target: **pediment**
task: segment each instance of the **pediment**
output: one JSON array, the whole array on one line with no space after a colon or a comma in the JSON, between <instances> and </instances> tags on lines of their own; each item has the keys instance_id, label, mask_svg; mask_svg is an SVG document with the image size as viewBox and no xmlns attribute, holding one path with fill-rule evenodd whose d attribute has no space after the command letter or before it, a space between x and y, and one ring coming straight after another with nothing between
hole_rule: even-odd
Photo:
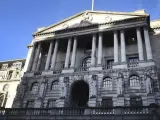
<instances>
[{"instance_id":1,"label":"pediment","mask_svg":"<svg viewBox=\"0 0 160 120\"><path fill-rule=\"evenodd\" d=\"M112 22L116 21L121 20L132 18L146 16L148 16L148 14L146 14L144 10L138 10L140 11L128 12L129 13L123 12L114 12L98 11L86 11L79 13L64 20L52 25L48 27L43 27L38 29L38 31L34 33L35 35L40 33L44 33L51 32L59 30L72 28L79 27L88 26L94 24L99 24L103 23Z\"/></svg>"}]
</instances>

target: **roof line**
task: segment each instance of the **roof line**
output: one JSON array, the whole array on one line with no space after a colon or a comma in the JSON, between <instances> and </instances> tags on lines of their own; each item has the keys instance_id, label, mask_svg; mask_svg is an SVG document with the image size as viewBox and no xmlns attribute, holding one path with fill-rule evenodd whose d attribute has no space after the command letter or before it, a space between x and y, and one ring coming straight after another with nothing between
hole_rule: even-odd
<instances>
[{"instance_id":1,"label":"roof line","mask_svg":"<svg viewBox=\"0 0 160 120\"><path fill-rule=\"evenodd\" d=\"M9 62L16 61L25 60L27 59L17 59L13 60L10 60L0 61L0 63Z\"/></svg>"},{"instance_id":2,"label":"roof line","mask_svg":"<svg viewBox=\"0 0 160 120\"><path fill-rule=\"evenodd\" d=\"M149 14L145 13L146 14L137 13L133 11L134 12L118 12L104 11L96 11L87 10L83 11L79 13L69 17L61 21L51 25L45 28L34 33L33 32L33 36L39 33L49 29L60 24L65 22L76 17L81 15L82 14L86 12L95 13L111 14L116 14L125 15L129 15L144 16L149 16Z\"/></svg>"}]
</instances>

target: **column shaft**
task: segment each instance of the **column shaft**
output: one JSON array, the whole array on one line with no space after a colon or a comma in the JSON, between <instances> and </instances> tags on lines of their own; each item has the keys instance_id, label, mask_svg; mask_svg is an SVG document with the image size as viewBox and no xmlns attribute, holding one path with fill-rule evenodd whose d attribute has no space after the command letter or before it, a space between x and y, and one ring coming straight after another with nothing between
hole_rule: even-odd
<instances>
[{"instance_id":1,"label":"column shaft","mask_svg":"<svg viewBox=\"0 0 160 120\"><path fill-rule=\"evenodd\" d=\"M39 71L40 69L42 58L42 53L40 53L37 65L36 71Z\"/></svg>"},{"instance_id":2,"label":"column shaft","mask_svg":"<svg viewBox=\"0 0 160 120\"><path fill-rule=\"evenodd\" d=\"M68 68L69 66L70 57L71 51L71 38L69 38L68 43L66 55L65 64L65 68Z\"/></svg>"},{"instance_id":3,"label":"column shaft","mask_svg":"<svg viewBox=\"0 0 160 120\"><path fill-rule=\"evenodd\" d=\"M76 54L77 48L77 37L75 37L74 40L73 48L71 62L71 67L75 67Z\"/></svg>"},{"instance_id":4,"label":"column shaft","mask_svg":"<svg viewBox=\"0 0 160 120\"><path fill-rule=\"evenodd\" d=\"M103 37L102 33L99 33L99 37L98 48L98 65L101 65L102 63L102 56L103 44L102 45L103 41Z\"/></svg>"},{"instance_id":5,"label":"column shaft","mask_svg":"<svg viewBox=\"0 0 160 120\"><path fill-rule=\"evenodd\" d=\"M121 43L121 62L126 62L126 50L125 41L124 30L122 30L120 31Z\"/></svg>"},{"instance_id":6,"label":"column shaft","mask_svg":"<svg viewBox=\"0 0 160 120\"><path fill-rule=\"evenodd\" d=\"M45 67L45 70L48 70L49 68L50 63L51 59L52 52L53 48L53 41L51 41L50 44L48 53Z\"/></svg>"},{"instance_id":7,"label":"column shaft","mask_svg":"<svg viewBox=\"0 0 160 120\"><path fill-rule=\"evenodd\" d=\"M96 60L95 62L96 56L96 34L93 34L92 41L92 48L91 61L91 66L95 66L95 64Z\"/></svg>"},{"instance_id":8,"label":"column shaft","mask_svg":"<svg viewBox=\"0 0 160 120\"><path fill-rule=\"evenodd\" d=\"M38 45L37 51L36 51L34 60L33 64L32 71L35 71L37 66L38 60L40 54L41 48L41 42L39 42Z\"/></svg>"},{"instance_id":9,"label":"column shaft","mask_svg":"<svg viewBox=\"0 0 160 120\"><path fill-rule=\"evenodd\" d=\"M115 63L119 62L118 57L118 35L117 31L114 31L114 63Z\"/></svg>"},{"instance_id":10,"label":"column shaft","mask_svg":"<svg viewBox=\"0 0 160 120\"><path fill-rule=\"evenodd\" d=\"M142 61L144 60L143 50L143 46L141 33L140 28L137 28L136 30L137 34L137 38L138 50L139 56L139 60Z\"/></svg>"},{"instance_id":11,"label":"column shaft","mask_svg":"<svg viewBox=\"0 0 160 120\"><path fill-rule=\"evenodd\" d=\"M36 45L34 44L32 49L31 47L32 51L31 49L31 54L29 62L27 69L27 71L31 71L31 70L33 63L34 58L35 50Z\"/></svg>"},{"instance_id":12,"label":"column shaft","mask_svg":"<svg viewBox=\"0 0 160 120\"><path fill-rule=\"evenodd\" d=\"M51 68L49 69L54 70L55 68L55 66L57 58L57 54L58 50L59 42L57 39L55 42L54 51L52 57L52 59Z\"/></svg>"},{"instance_id":13,"label":"column shaft","mask_svg":"<svg viewBox=\"0 0 160 120\"><path fill-rule=\"evenodd\" d=\"M150 39L147 27L144 27L144 33L145 43L147 56L147 60L152 60L153 59L152 52L151 48Z\"/></svg>"}]
</instances>

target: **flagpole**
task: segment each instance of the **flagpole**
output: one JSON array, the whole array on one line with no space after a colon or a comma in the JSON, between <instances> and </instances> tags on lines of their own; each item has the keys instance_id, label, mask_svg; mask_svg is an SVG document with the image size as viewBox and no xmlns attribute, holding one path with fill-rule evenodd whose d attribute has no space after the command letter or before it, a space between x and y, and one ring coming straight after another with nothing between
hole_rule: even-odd
<instances>
[{"instance_id":1,"label":"flagpole","mask_svg":"<svg viewBox=\"0 0 160 120\"><path fill-rule=\"evenodd\" d=\"M94 9L94 0L92 0L92 12Z\"/></svg>"}]
</instances>

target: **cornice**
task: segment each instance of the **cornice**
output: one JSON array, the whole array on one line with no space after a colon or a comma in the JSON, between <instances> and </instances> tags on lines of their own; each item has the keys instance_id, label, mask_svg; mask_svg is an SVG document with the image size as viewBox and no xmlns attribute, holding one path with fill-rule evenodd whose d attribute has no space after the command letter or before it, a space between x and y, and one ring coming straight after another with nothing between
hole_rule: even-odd
<instances>
[{"instance_id":1,"label":"cornice","mask_svg":"<svg viewBox=\"0 0 160 120\"><path fill-rule=\"evenodd\" d=\"M68 32L79 30L86 29L97 28L101 26L108 25L116 25L125 23L135 21L147 20L148 15L147 17L145 16L146 17L142 16L144 17L131 18L127 18L127 19L120 20L109 22L98 24L93 24L86 26L82 26L71 28L64 29L51 32L42 33L38 33L32 36L34 36L35 37L40 36L44 36L47 35L45 36L52 34L56 34Z\"/></svg>"}]
</instances>

